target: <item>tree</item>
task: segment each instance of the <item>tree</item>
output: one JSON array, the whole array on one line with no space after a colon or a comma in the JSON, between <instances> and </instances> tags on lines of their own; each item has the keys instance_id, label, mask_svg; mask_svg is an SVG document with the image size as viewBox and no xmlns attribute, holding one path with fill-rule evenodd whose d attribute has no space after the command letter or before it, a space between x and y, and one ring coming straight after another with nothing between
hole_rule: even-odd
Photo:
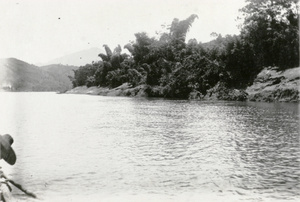
<instances>
[{"instance_id":1,"label":"tree","mask_svg":"<svg viewBox=\"0 0 300 202\"><path fill-rule=\"evenodd\" d=\"M192 24L196 18L198 18L199 17L195 14L190 15L187 19L181 21L180 22L178 18L174 18L171 25L170 29L170 33L171 37L176 38L174 39L179 39L183 41L185 41L186 37L186 35L192 25Z\"/></svg>"},{"instance_id":2,"label":"tree","mask_svg":"<svg viewBox=\"0 0 300 202\"><path fill-rule=\"evenodd\" d=\"M87 81L88 81L88 85L90 86L94 85L93 81L95 81L92 79L94 75L97 70L97 66L96 66L93 64L88 64L84 66L80 66L77 70L74 70L74 79L72 81L74 87L78 86L87 85Z\"/></svg>"},{"instance_id":3,"label":"tree","mask_svg":"<svg viewBox=\"0 0 300 202\"><path fill-rule=\"evenodd\" d=\"M241 9L245 19L242 25L241 35L247 44L252 47L256 58L256 66L273 66L275 65L284 68L299 66L299 30L298 23L299 19L298 10L298 0L247 0L247 5Z\"/></svg>"},{"instance_id":4,"label":"tree","mask_svg":"<svg viewBox=\"0 0 300 202\"><path fill-rule=\"evenodd\" d=\"M141 32L141 33L135 33L136 41L132 46L134 50L132 51L135 62L138 64L148 63L152 61L148 61L147 55L149 54L150 50L150 46L155 40L154 38L150 38L145 32ZM129 48L129 44L127 47Z\"/></svg>"}]
</instances>

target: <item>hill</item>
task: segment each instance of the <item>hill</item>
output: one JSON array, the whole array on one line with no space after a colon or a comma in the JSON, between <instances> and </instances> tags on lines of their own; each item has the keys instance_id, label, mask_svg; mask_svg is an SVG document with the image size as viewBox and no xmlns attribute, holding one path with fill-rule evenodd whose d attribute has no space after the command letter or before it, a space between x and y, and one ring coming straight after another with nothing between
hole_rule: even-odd
<instances>
[{"instance_id":1,"label":"hill","mask_svg":"<svg viewBox=\"0 0 300 202\"><path fill-rule=\"evenodd\" d=\"M55 77L60 77L64 78L70 76L74 76L74 72L73 70L78 68L77 66L73 66L58 64L52 64L50 65L42 66L39 68L46 71Z\"/></svg>"},{"instance_id":2,"label":"hill","mask_svg":"<svg viewBox=\"0 0 300 202\"><path fill-rule=\"evenodd\" d=\"M71 70L78 68L74 66L52 65L41 67L36 66L14 58L9 58L5 59L0 59L0 74L1 72L0 81L0 88L13 91L65 91L72 88L72 84L68 76L73 76L74 72Z\"/></svg>"},{"instance_id":3,"label":"hill","mask_svg":"<svg viewBox=\"0 0 300 202\"><path fill-rule=\"evenodd\" d=\"M54 59L46 63L45 65L54 64L72 65L77 66L81 66L92 63L94 61L99 61L100 59L98 56L99 53L103 53L105 51L99 48L91 48L89 49L80 51L67 55Z\"/></svg>"}]
</instances>

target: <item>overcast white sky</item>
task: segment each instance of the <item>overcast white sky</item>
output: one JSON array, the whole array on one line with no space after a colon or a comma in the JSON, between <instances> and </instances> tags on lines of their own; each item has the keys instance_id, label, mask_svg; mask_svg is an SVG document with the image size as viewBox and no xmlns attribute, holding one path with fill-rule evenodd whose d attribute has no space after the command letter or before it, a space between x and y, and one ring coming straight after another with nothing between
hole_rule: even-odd
<instances>
[{"instance_id":1,"label":"overcast white sky","mask_svg":"<svg viewBox=\"0 0 300 202\"><path fill-rule=\"evenodd\" d=\"M187 38L195 38L199 41L204 42L211 40L210 33L215 32L223 34L239 34L236 19L238 15L238 9L245 5L244 0L0 0L0 58L13 57L20 59L33 64L46 62L52 59L89 48L96 47L102 48L102 44L108 44L112 49L119 44L123 47L128 42L135 39L134 33L145 31L151 36L155 36L155 32L160 30L162 24L170 24L175 17L181 20L185 19L192 14L196 14L200 17L194 23Z\"/></svg>"}]
</instances>

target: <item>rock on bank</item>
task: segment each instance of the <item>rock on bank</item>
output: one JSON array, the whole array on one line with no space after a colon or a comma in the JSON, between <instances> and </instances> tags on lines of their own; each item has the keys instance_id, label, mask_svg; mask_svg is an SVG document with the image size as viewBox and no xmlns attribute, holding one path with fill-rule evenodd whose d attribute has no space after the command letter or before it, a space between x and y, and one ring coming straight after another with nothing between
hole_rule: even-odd
<instances>
[{"instance_id":1,"label":"rock on bank","mask_svg":"<svg viewBox=\"0 0 300 202\"><path fill-rule=\"evenodd\" d=\"M279 71L277 68L271 67L266 68L259 73L254 81L253 85L249 86L246 90L248 94L248 100L253 101L261 101L272 102L276 101L283 102L299 102L299 96L300 74L300 67L288 69L284 71Z\"/></svg>"}]
</instances>

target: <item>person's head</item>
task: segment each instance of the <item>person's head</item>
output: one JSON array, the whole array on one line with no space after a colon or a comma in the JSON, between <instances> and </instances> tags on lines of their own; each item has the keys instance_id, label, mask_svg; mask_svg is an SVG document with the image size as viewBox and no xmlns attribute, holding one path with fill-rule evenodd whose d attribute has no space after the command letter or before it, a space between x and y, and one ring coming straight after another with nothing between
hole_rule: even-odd
<instances>
[{"instance_id":1,"label":"person's head","mask_svg":"<svg viewBox=\"0 0 300 202\"><path fill-rule=\"evenodd\" d=\"M14 165L16 161L16 155L14 151L11 146L12 145L14 141L12 137L8 134L4 134L6 135L0 135L0 159L4 159L5 161L11 165Z\"/></svg>"}]
</instances>

